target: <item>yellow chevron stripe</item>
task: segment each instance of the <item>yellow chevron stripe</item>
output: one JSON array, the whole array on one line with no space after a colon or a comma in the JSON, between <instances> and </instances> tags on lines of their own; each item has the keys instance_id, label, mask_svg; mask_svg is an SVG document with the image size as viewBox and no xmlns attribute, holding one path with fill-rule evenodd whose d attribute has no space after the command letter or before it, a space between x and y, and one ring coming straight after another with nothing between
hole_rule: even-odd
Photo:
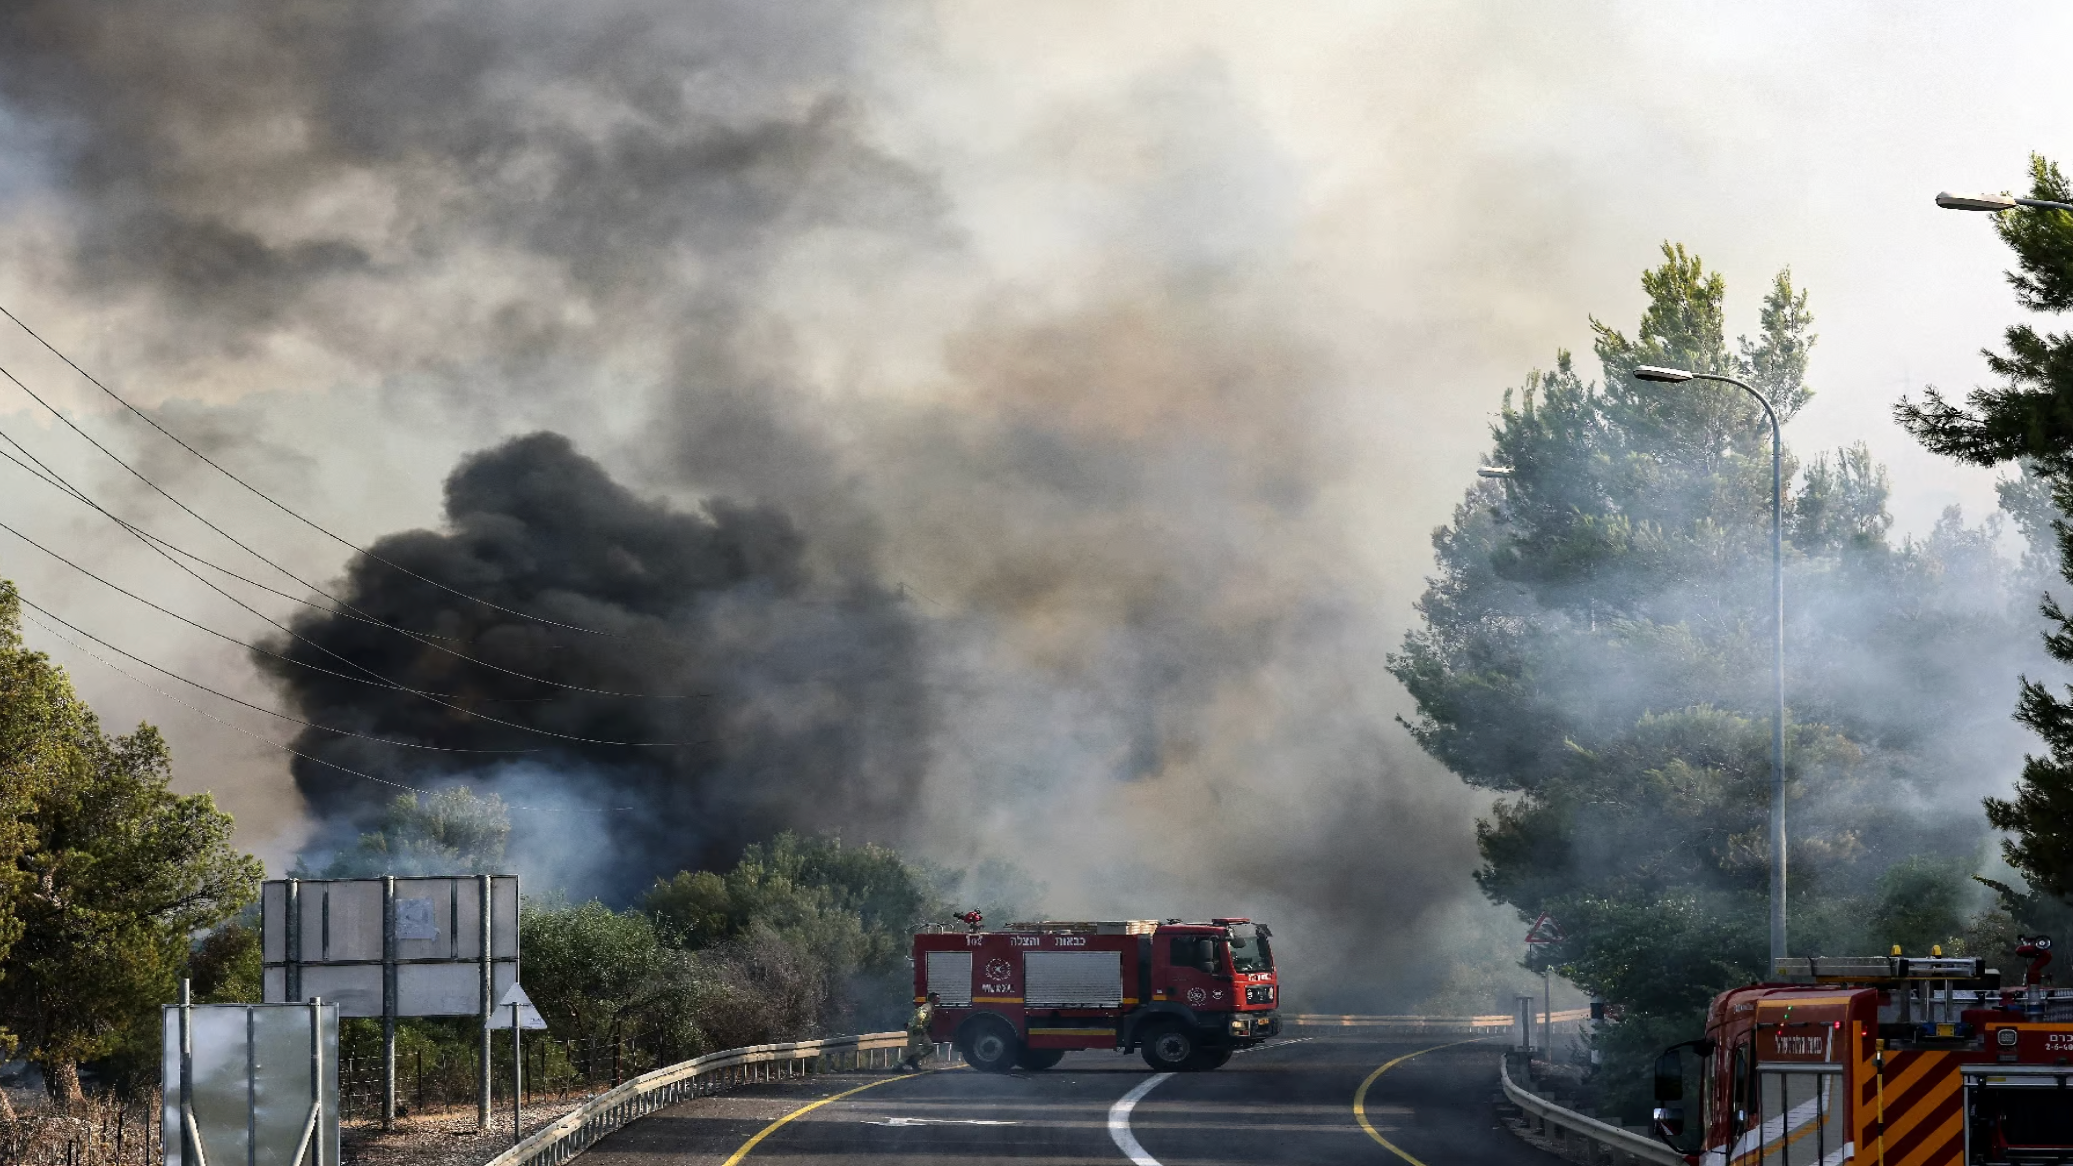
<instances>
[{"instance_id":1,"label":"yellow chevron stripe","mask_svg":"<svg viewBox=\"0 0 2073 1166\"><path fill-rule=\"evenodd\" d=\"M1948 1078L1935 1083L1923 1097L1895 1122L1887 1137L1889 1156L1895 1148L1895 1142L1912 1135L1918 1137L1916 1144L1905 1156L1892 1159L1891 1166L1960 1166L1955 1161L1945 1162L1935 1158L1962 1129L1963 1111L1961 1105L1951 1105L1941 1121L1932 1122L1931 1118L1937 1109L1956 1099L1962 1088L1962 1079L1956 1071L1954 1058L1936 1057L1949 1072Z\"/></svg>"},{"instance_id":2,"label":"yellow chevron stripe","mask_svg":"<svg viewBox=\"0 0 2073 1166\"><path fill-rule=\"evenodd\" d=\"M1931 1054L1917 1054L1903 1067L1896 1069L1892 1063L1897 1055L1889 1051L1887 1073L1884 1084L1889 1098L1905 1093L1916 1083L1928 1075L1937 1066L1938 1058Z\"/></svg>"}]
</instances>

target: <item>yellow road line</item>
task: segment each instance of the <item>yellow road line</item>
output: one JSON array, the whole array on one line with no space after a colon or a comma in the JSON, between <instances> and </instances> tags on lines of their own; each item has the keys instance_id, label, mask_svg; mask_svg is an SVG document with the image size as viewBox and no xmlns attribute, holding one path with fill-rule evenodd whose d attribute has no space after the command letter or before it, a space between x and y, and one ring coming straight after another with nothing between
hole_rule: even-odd
<instances>
[{"instance_id":1,"label":"yellow road line","mask_svg":"<svg viewBox=\"0 0 2073 1166\"><path fill-rule=\"evenodd\" d=\"M1353 1102L1353 1111L1360 1126L1371 1138L1411 1166L1426 1166L1421 1161L1383 1137L1370 1122L1365 1112L1365 1101L1370 1088L1379 1077L1399 1064L1430 1052L1488 1039L1479 1037L1430 1047L1400 1056L1381 1065L1366 1077L1356 1091Z\"/></svg>"},{"instance_id":2,"label":"yellow road line","mask_svg":"<svg viewBox=\"0 0 2073 1166\"><path fill-rule=\"evenodd\" d=\"M759 1143L783 1126L797 1118L819 1107L875 1087L901 1080L922 1076L927 1074L904 1074L874 1081L812 1102L777 1119L751 1137L724 1162L722 1166L738 1166Z\"/></svg>"}]
</instances>

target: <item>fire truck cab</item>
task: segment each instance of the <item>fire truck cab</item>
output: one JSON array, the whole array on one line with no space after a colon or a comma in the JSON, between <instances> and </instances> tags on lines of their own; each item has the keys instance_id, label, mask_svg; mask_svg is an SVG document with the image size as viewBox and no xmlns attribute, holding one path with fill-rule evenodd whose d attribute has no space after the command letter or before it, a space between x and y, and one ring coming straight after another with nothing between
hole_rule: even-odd
<instances>
[{"instance_id":1,"label":"fire truck cab","mask_svg":"<svg viewBox=\"0 0 2073 1166\"><path fill-rule=\"evenodd\" d=\"M1980 959L1905 956L1780 959L1777 981L1724 992L1710 1006L1705 1037L1670 1048L1657 1063L1655 1132L1697 1166L1827 1166L1852 1162L1896 1166L2032 1166L2073 1163L2073 992L2032 982L2006 992ZM1700 1110L1688 1141L1683 1104L1688 1052L1697 1054Z\"/></svg>"},{"instance_id":2,"label":"fire truck cab","mask_svg":"<svg viewBox=\"0 0 2073 1166\"><path fill-rule=\"evenodd\" d=\"M1193 923L1171 920L1017 922L1001 930L930 930L913 936L915 999L938 998L930 1031L937 1041L951 1041L971 1066L984 1071L1049 1068L1071 1049L1112 1048L1124 1053L1136 1050L1155 1071L1191 1071L1218 1068L1234 1051L1279 1034L1278 983L1267 927L1239 917Z\"/></svg>"}]
</instances>

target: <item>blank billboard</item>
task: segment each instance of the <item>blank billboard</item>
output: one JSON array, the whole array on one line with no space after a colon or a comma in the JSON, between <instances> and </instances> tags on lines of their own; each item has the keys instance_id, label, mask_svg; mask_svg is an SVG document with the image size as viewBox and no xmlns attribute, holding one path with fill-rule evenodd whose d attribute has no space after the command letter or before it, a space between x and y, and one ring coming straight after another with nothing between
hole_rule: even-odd
<instances>
[{"instance_id":1,"label":"blank billboard","mask_svg":"<svg viewBox=\"0 0 2073 1166\"><path fill-rule=\"evenodd\" d=\"M483 964L491 965L490 1000L498 999L518 978L518 881L515 875L488 876L491 903L488 959L483 958L482 876L397 877L393 879L391 951L385 960L385 879L319 880L269 880L262 891L262 950L266 1001L294 1002L317 996L339 1005L342 1016L371 1017L383 1016L383 986L393 967L397 1016L481 1015Z\"/></svg>"}]
</instances>

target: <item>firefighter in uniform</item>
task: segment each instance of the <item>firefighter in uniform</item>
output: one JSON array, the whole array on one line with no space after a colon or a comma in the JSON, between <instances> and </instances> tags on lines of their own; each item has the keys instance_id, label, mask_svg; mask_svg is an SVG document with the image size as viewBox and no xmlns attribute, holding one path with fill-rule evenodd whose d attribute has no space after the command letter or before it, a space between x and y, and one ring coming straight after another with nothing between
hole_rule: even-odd
<instances>
[{"instance_id":1,"label":"firefighter in uniform","mask_svg":"<svg viewBox=\"0 0 2073 1166\"><path fill-rule=\"evenodd\" d=\"M907 1026L907 1038L906 1055L899 1063L901 1070L907 1072L918 1072L924 1063L935 1055L935 1044L928 1031L938 999L937 993L930 992L922 1004L917 1005Z\"/></svg>"}]
</instances>

